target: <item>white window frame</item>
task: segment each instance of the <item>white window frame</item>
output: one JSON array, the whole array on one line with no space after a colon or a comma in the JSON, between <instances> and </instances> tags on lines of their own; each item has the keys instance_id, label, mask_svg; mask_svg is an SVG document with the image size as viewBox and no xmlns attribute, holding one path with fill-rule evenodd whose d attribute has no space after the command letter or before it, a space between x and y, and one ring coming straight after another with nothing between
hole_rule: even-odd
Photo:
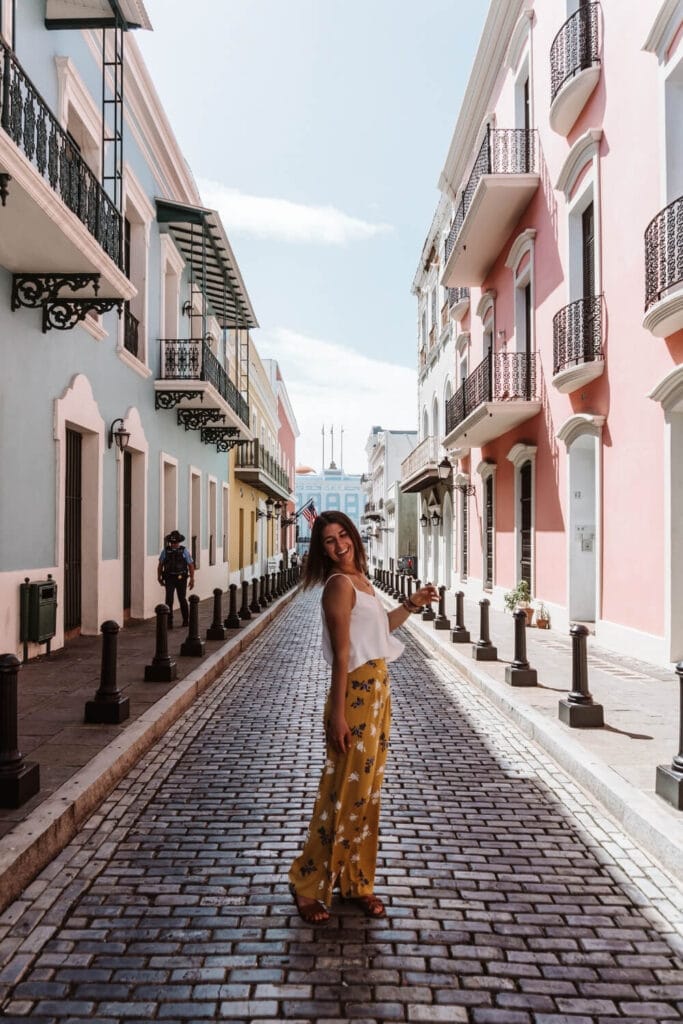
<instances>
[{"instance_id":1,"label":"white window frame","mask_svg":"<svg viewBox=\"0 0 683 1024\"><path fill-rule=\"evenodd\" d=\"M161 326L160 338L165 339L171 339L178 338L179 330L181 284L185 263L170 234L162 234L159 239L160 247L161 286L160 291L160 313L159 322Z\"/></svg>"},{"instance_id":2,"label":"white window frame","mask_svg":"<svg viewBox=\"0 0 683 1024\"><path fill-rule=\"evenodd\" d=\"M486 509L485 494L486 483L488 479L492 479L493 492L492 497L493 518L492 559L492 570L491 591L495 590L496 580L496 504L497 497L495 476L497 468L495 463L484 460L476 467L476 473L480 476L482 483L482 514L481 521L482 525L481 534L482 568L482 586L486 587L487 539L485 509Z\"/></svg>"},{"instance_id":3,"label":"white window frame","mask_svg":"<svg viewBox=\"0 0 683 1024\"><path fill-rule=\"evenodd\" d=\"M525 303L524 294L526 287L530 287L531 320L530 327L531 335L529 349L532 354L536 349L535 326L535 245L536 229L528 228L520 234L512 245L505 264L513 273L515 330L515 351L520 352L525 351L526 343Z\"/></svg>"},{"instance_id":4,"label":"white window frame","mask_svg":"<svg viewBox=\"0 0 683 1024\"><path fill-rule=\"evenodd\" d=\"M166 534L171 530L178 527L178 459L162 451L160 455L160 481L159 520L159 550L163 549ZM166 506L165 469L166 464L174 469L174 487L172 516L167 515L168 510ZM164 525L166 520L175 524L167 530Z\"/></svg>"},{"instance_id":5,"label":"white window frame","mask_svg":"<svg viewBox=\"0 0 683 1024\"><path fill-rule=\"evenodd\" d=\"M189 547L191 553L192 535L196 536L197 540L195 556L195 568L199 569L201 564L202 534L201 528L202 522L202 471L194 466L188 466L188 535ZM199 501L199 507L195 518L194 507L195 489L194 480L198 481L196 491Z\"/></svg>"},{"instance_id":6,"label":"white window frame","mask_svg":"<svg viewBox=\"0 0 683 1024\"><path fill-rule=\"evenodd\" d=\"M137 289L137 295L130 300L131 313L139 320L138 346L138 357L135 356L124 347L124 318L120 317L117 346L117 356L142 376L147 377L151 375L148 363L148 298L149 254L151 225L155 218L155 210L130 167L127 163L124 168L122 209L125 217L131 224L131 262L130 279Z\"/></svg>"},{"instance_id":7,"label":"white window frame","mask_svg":"<svg viewBox=\"0 0 683 1024\"><path fill-rule=\"evenodd\" d=\"M512 464L514 468L514 512L515 534L515 554L513 586L517 584L519 577L519 567L521 563L521 533L522 527L520 505L520 470L527 461L531 462L531 491L532 495L531 514L531 594L535 594L535 572L536 510L536 462L537 446L517 443L509 451L506 457Z\"/></svg>"},{"instance_id":8,"label":"white window frame","mask_svg":"<svg viewBox=\"0 0 683 1024\"><path fill-rule=\"evenodd\" d=\"M577 139L566 158L557 181L556 188L565 193L568 229L567 240L566 265L568 269L569 304L583 297L583 272L581 216L589 204L593 201L595 233L594 245L595 257L595 296L602 294L602 216L599 162L599 153L602 134L601 129L590 129Z\"/></svg>"}]
</instances>

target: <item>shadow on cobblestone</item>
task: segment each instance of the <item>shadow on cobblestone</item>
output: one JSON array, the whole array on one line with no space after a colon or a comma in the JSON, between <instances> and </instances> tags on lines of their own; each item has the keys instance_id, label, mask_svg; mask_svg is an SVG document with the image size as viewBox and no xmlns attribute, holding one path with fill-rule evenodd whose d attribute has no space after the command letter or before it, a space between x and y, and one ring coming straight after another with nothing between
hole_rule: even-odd
<instances>
[{"instance_id":1,"label":"shadow on cobblestone","mask_svg":"<svg viewBox=\"0 0 683 1024\"><path fill-rule=\"evenodd\" d=\"M683 962L675 925L679 895L673 884L563 773L464 681L408 638L406 653L393 668L394 726L385 787L377 889L389 901L386 921L369 921L350 908L335 905L331 924L317 931L299 921L286 888L286 868L301 844L323 756L321 714L329 672L319 656L317 598L311 594L297 600L132 772L78 837L0 920L11 927L0 934L5 1019L47 1022L221 1021L470 1021L476 1024L610 1024L619 1020L669 1022L683 1019Z\"/></svg>"}]
</instances>

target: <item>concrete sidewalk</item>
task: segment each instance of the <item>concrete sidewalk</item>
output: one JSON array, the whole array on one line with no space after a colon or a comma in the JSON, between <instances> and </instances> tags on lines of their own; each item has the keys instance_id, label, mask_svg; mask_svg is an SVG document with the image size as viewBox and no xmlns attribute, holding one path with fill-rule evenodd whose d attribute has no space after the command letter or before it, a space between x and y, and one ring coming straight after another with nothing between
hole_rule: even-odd
<instances>
[{"instance_id":1,"label":"concrete sidewalk","mask_svg":"<svg viewBox=\"0 0 683 1024\"><path fill-rule=\"evenodd\" d=\"M128 623L118 634L117 686L130 701L130 717L119 725L84 724L84 702L93 698L100 683L102 636L77 638L55 653L23 664L18 676L19 748L27 761L39 763L41 788L37 795L17 809L0 809L0 910L15 898L32 877L60 851L116 784L195 699L252 642L297 593L296 586L237 629L226 630L226 641L206 641L204 657L181 657L179 652L188 628L169 630L169 654L177 665L177 679L169 683L144 682L144 669L155 654L156 619ZM213 597L199 603L200 636L204 638L213 616ZM228 594L223 594L223 618L228 614Z\"/></svg>"},{"instance_id":2,"label":"concrete sidewalk","mask_svg":"<svg viewBox=\"0 0 683 1024\"><path fill-rule=\"evenodd\" d=\"M597 798L622 825L627 833L661 862L677 878L683 880L683 812L676 811L655 794L657 764L669 765L679 750L679 686L677 676L661 667L621 656L598 646L588 637L589 689L595 701L604 705L605 727L594 729L569 728L558 720L558 703L571 689L571 637L552 630L526 629L527 658L539 676L537 687L512 687L505 682L505 666L512 661L514 644L513 621L510 615L490 608L490 636L499 653L497 662L475 662L471 646L479 637L480 609L476 602L464 601L464 622L471 635L472 644L452 644L449 630L436 630L433 624L413 615L406 626L431 651L446 659L481 690L531 738L550 754L583 788ZM446 602L446 615L455 623L455 596L449 592ZM385 594L381 595L388 607L396 603Z\"/></svg>"}]
</instances>

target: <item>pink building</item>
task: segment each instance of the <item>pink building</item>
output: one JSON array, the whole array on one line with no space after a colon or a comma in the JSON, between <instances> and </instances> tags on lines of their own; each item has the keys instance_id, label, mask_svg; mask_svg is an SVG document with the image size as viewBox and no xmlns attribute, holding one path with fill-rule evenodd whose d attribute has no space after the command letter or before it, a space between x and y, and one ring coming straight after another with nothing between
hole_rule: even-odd
<instances>
[{"instance_id":1,"label":"pink building","mask_svg":"<svg viewBox=\"0 0 683 1024\"><path fill-rule=\"evenodd\" d=\"M451 218L436 241L440 269L441 301L452 302L456 338L453 394L446 403L442 442L452 461L455 516L452 585L478 600L485 589L495 606L520 578L528 579L533 597L549 606L554 629L566 630L572 620L594 623L597 640L609 647L664 663L683 659L683 3L679 0L493 0L438 186L451 203ZM469 304L455 299L469 288Z\"/></svg>"},{"instance_id":2,"label":"pink building","mask_svg":"<svg viewBox=\"0 0 683 1024\"><path fill-rule=\"evenodd\" d=\"M296 439L299 435L299 430L280 367L276 360L268 359L262 361L269 376L271 387L277 398L278 438L279 460L288 477L289 483L290 499L280 505L279 516L281 534L280 543L280 551L288 557L296 550L295 493L296 486L295 475L296 459L295 455Z\"/></svg>"}]
</instances>

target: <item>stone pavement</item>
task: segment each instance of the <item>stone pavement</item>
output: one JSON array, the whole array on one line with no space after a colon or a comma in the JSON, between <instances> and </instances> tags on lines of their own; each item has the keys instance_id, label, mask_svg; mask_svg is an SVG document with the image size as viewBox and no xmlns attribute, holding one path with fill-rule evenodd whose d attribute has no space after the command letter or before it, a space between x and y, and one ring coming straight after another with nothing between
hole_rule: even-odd
<instances>
[{"instance_id":1,"label":"stone pavement","mask_svg":"<svg viewBox=\"0 0 683 1024\"><path fill-rule=\"evenodd\" d=\"M558 701L571 690L571 638L554 630L525 629L528 659L538 674L538 686L527 688L511 687L505 683L505 666L513 659L513 620L509 614L490 609L490 635L499 652L497 662L474 662L471 644L452 644L448 630L439 631L416 615L409 620L409 628L430 650L437 651L479 688L530 737L534 739L621 821L630 835L643 845L683 882L683 813L675 810L655 794L656 766L670 763L679 745L679 683L674 671L605 650L588 638L589 687L594 699L604 705L605 727L598 729L572 729L558 722ZM474 643L479 637L479 605L465 600L464 621ZM445 612L455 623L455 597L448 593ZM387 607L397 603L381 593Z\"/></svg>"},{"instance_id":2,"label":"stone pavement","mask_svg":"<svg viewBox=\"0 0 683 1024\"><path fill-rule=\"evenodd\" d=\"M130 702L130 717L118 725L84 724L84 703L93 697L100 683L101 659L101 637L80 637L55 654L30 661L22 667L18 675L19 747L28 760L39 763L41 790L18 809L0 809L0 910L60 850L113 786L166 729L280 611L296 593L292 589L239 628L227 630L226 641L206 641L204 657L182 657L179 653L188 628L169 630L168 651L177 664L177 679L169 683L144 682L144 666L152 661L155 649L156 620L130 622L118 635L117 685ZM200 635L204 638L213 616L213 598L199 602ZM223 594L223 616L228 614L228 595Z\"/></svg>"},{"instance_id":3,"label":"stone pavement","mask_svg":"<svg viewBox=\"0 0 683 1024\"><path fill-rule=\"evenodd\" d=\"M393 667L394 726L385 787L377 890L388 900L388 919L369 921L351 907L335 904L330 925L315 930L299 920L286 888L286 869L302 841L323 756L321 714L329 672L320 659L317 594L299 597L188 710L116 788L70 844L0 918L0 1011L8 1022L126 1022L291 1021L295 1022L468 1021L474 1024L602 1024L683 1021L682 899L680 887L569 777L473 685L404 630L407 652Z\"/></svg>"}]
</instances>

